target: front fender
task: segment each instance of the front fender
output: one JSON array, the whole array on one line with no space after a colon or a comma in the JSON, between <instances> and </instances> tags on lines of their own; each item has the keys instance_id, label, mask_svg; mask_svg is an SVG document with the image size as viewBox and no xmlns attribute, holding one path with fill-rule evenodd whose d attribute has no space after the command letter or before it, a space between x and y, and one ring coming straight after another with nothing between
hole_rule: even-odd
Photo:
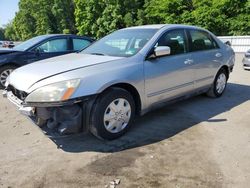
<instances>
[{"instance_id":1,"label":"front fender","mask_svg":"<svg viewBox=\"0 0 250 188\"><path fill-rule=\"evenodd\" d=\"M94 67L87 68L90 70L88 70L89 74L88 75L86 74L81 83L77 91L73 94L72 98L83 96L98 94L102 92L113 85L120 84L128 84L132 86L137 90L141 97L144 97L140 94L144 93L144 85L143 66L142 64L136 63L135 64L131 63L123 66L118 67L114 66L115 67L109 66L108 68L102 67L98 68L98 72Z\"/></svg>"}]
</instances>

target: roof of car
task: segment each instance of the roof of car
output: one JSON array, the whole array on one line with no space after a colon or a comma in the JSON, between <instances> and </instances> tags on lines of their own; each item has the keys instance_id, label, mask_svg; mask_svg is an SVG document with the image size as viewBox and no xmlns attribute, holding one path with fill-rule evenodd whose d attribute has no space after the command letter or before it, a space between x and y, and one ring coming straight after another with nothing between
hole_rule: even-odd
<instances>
[{"instance_id":1,"label":"roof of car","mask_svg":"<svg viewBox=\"0 0 250 188\"><path fill-rule=\"evenodd\" d=\"M76 36L81 37L83 36L79 36L74 34L48 34L44 35L40 35L40 36L49 37L62 36Z\"/></svg>"},{"instance_id":2,"label":"roof of car","mask_svg":"<svg viewBox=\"0 0 250 188\"><path fill-rule=\"evenodd\" d=\"M175 27L179 26L177 27L190 28L197 28L199 27L189 25L177 24L155 24L151 25L145 25L130 27L124 29L160 29L164 27L167 28Z\"/></svg>"},{"instance_id":3,"label":"roof of car","mask_svg":"<svg viewBox=\"0 0 250 188\"><path fill-rule=\"evenodd\" d=\"M131 27L125 28L128 29L159 29L167 25L165 24L155 24L153 25L144 25Z\"/></svg>"},{"instance_id":4,"label":"roof of car","mask_svg":"<svg viewBox=\"0 0 250 188\"><path fill-rule=\"evenodd\" d=\"M66 36L77 37L90 40L93 41L94 41L94 39L90 37L86 36L82 36L73 34L48 34L44 35L40 35L36 37L39 37L43 40L48 38L55 37Z\"/></svg>"}]
</instances>

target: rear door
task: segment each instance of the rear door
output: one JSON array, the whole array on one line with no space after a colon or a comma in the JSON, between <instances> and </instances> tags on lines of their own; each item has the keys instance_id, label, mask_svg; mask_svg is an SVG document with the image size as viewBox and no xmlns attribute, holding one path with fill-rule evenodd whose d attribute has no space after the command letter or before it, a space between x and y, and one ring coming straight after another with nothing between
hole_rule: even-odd
<instances>
[{"instance_id":1,"label":"rear door","mask_svg":"<svg viewBox=\"0 0 250 188\"><path fill-rule=\"evenodd\" d=\"M188 29L189 43L189 47L191 54L191 58L194 62L194 66L195 70L194 72L195 80L194 84L196 89L206 87L212 84L215 76L223 60L223 54L221 50L216 42L211 35L207 32L202 30L198 30L190 29L189 31Z\"/></svg>"},{"instance_id":2,"label":"rear door","mask_svg":"<svg viewBox=\"0 0 250 188\"><path fill-rule=\"evenodd\" d=\"M157 42L155 47L158 46L169 46L171 49L171 54L167 56L160 57L153 59L148 59L144 62L145 80L145 89L147 100L150 104L177 97L186 93L194 89L193 81L194 77L191 58L187 48L187 38L184 29L178 29L169 31L163 34Z\"/></svg>"}]
</instances>

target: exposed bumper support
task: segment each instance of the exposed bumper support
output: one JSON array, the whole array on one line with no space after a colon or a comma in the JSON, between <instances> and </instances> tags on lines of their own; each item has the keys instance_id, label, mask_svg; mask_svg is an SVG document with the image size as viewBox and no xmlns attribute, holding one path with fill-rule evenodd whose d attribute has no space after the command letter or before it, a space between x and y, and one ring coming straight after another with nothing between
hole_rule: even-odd
<instances>
[{"instance_id":1,"label":"exposed bumper support","mask_svg":"<svg viewBox=\"0 0 250 188\"><path fill-rule=\"evenodd\" d=\"M33 107L20 107L19 110L20 113L27 116L34 116L35 108Z\"/></svg>"},{"instance_id":2,"label":"exposed bumper support","mask_svg":"<svg viewBox=\"0 0 250 188\"><path fill-rule=\"evenodd\" d=\"M4 95L2 96L9 99L9 101L10 101L18 107L20 113L27 116L34 116L35 108L33 107L26 107L22 105L23 101L22 101L15 96L14 95L11 91L8 91L4 90L2 95Z\"/></svg>"}]
</instances>

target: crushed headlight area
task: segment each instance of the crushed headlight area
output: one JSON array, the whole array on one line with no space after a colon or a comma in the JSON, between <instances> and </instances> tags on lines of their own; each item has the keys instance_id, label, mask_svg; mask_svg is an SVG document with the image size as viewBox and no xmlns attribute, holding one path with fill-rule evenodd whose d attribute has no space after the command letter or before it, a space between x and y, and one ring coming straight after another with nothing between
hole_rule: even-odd
<instances>
[{"instance_id":1,"label":"crushed headlight area","mask_svg":"<svg viewBox=\"0 0 250 188\"><path fill-rule=\"evenodd\" d=\"M65 135L77 133L81 132L82 128L82 109L80 105L79 104L75 104L73 105L58 107L50 107L46 108L44 107L40 107L36 108L36 112L34 118L32 118L38 126L39 126L43 129L53 131L54 133L58 133L61 135Z\"/></svg>"}]
</instances>

